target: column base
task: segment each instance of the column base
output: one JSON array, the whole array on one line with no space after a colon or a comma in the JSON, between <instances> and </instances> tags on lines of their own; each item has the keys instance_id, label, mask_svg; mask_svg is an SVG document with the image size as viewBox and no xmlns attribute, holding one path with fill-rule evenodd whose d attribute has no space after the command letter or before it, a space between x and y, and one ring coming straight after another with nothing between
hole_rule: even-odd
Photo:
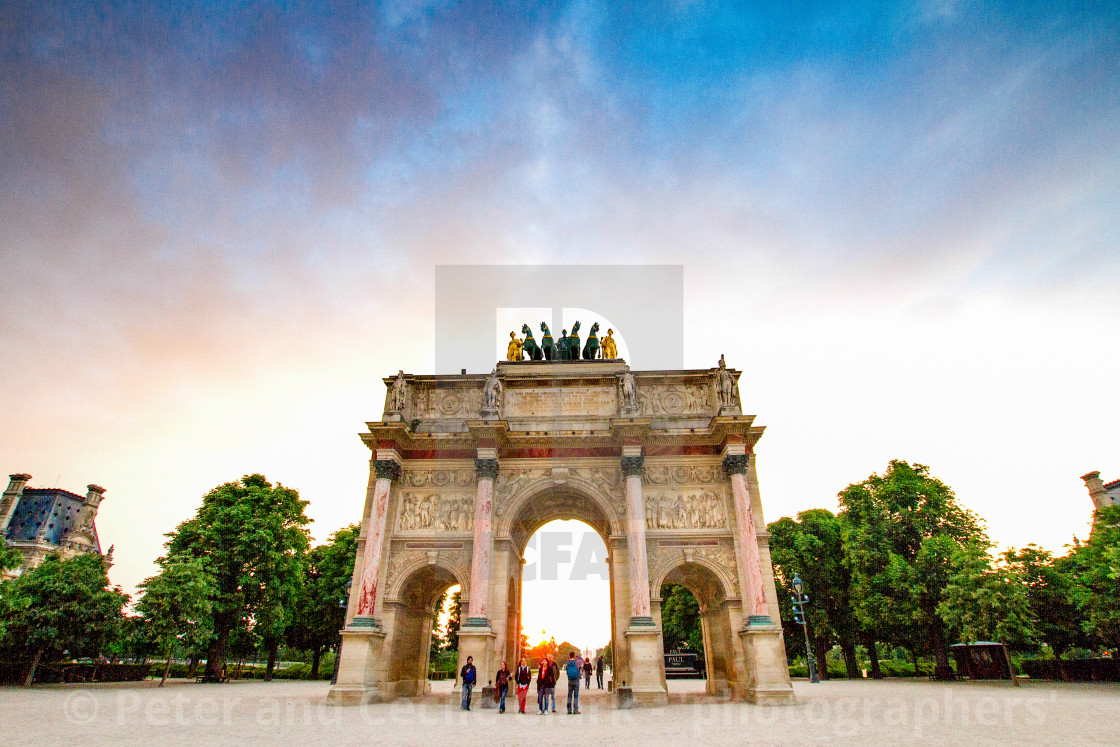
<instances>
[{"instance_id":1,"label":"column base","mask_svg":"<svg viewBox=\"0 0 1120 747\"><path fill-rule=\"evenodd\" d=\"M482 626L475 625L471 626L463 625L459 630L458 662L456 676L466 662L468 656L472 657L473 663L476 669L476 676L475 693L481 693L488 682L492 685L494 668L491 662L491 653L493 649L493 642L496 636L488 625ZM458 700L455 700L455 706L458 707Z\"/></svg>"},{"instance_id":2,"label":"column base","mask_svg":"<svg viewBox=\"0 0 1120 747\"><path fill-rule=\"evenodd\" d=\"M747 680L740 685L739 697L748 702L766 705L794 705L796 701L789 675L781 627L763 623L760 618L765 616L751 616L750 621L739 633L744 651Z\"/></svg>"},{"instance_id":3,"label":"column base","mask_svg":"<svg viewBox=\"0 0 1120 747\"><path fill-rule=\"evenodd\" d=\"M352 624L342 631L342 642L337 680L328 693L326 703L332 705L362 705L387 701L384 691L376 680L385 634L364 621L375 618L365 618L362 625L356 626Z\"/></svg>"},{"instance_id":4,"label":"column base","mask_svg":"<svg viewBox=\"0 0 1120 747\"><path fill-rule=\"evenodd\" d=\"M646 624L643 618L632 617L631 626L625 633L628 642L630 658L630 680L615 686L615 699L617 708L652 707L660 707L668 704L668 696L661 677L664 658L660 629L653 625L650 617L650 624Z\"/></svg>"}]
</instances>

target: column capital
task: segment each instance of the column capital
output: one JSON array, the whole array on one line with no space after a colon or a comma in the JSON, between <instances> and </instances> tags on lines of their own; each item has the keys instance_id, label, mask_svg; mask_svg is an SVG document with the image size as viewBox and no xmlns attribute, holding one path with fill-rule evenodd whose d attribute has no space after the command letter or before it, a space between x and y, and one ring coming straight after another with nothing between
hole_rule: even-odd
<instances>
[{"instance_id":1,"label":"column capital","mask_svg":"<svg viewBox=\"0 0 1120 747\"><path fill-rule=\"evenodd\" d=\"M499 469L499 461L495 458L476 458L474 462L478 479L488 479L492 480L497 477Z\"/></svg>"},{"instance_id":2,"label":"column capital","mask_svg":"<svg viewBox=\"0 0 1120 747\"><path fill-rule=\"evenodd\" d=\"M749 454L729 454L723 459L722 466L724 471L728 477L737 474L745 475L748 468L749 458Z\"/></svg>"},{"instance_id":3,"label":"column capital","mask_svg":"<svg viewBox=\"0 0 1120 747\"><path fill-rule=\"evenodd\" d=\"M378 479L387 479L392 480L398 478L401 470L400 465L397 461L389 459L376 459L371 462Z\"/></svg>"},{"instance_id":4,"label":"column capital","mask_svg":"<svg viewBox=\"0 0 1120 747\"><path fill-rule=\"evenodd\" d=\"M621 469L626 477L642 476L644 469L644 456L623 456L621 459Z\"/></svg>"}]
</instances>

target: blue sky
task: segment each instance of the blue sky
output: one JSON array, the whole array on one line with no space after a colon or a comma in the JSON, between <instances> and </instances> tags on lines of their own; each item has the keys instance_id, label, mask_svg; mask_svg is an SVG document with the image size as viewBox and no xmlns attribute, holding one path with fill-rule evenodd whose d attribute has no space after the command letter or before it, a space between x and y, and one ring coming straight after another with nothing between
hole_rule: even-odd
<instances>
[{"instance_id":1,"label":"blue sky","mask_svg":"<svg viewBox=\"0 0 1120 747\"><path fill-rule=\"evenodd\" d=\"M1090 502L1077 476L1092 469L1120 478L1117 377L1120 322L1120 14L1111 3L665 4L661 5L398 3L333 10L318 3L12 3L0 9L0 376L6 424L0 439L6 470L35 474L32 485L106 486L100 534L118 547L114 579L130 587L148 574L165 533L214 485L256 470L300 489L311 501L317 538L359 517L368 455L353 434L381 411L383 374L432 370L432 268L447 263L671 263L685 266L686 366L710 367L722 353L742 371L743 402L769 427L758 453L768 519L835 502L835 492L899 457L927 464L985 518L1000 544L1040 543L1055 550L1085 528Z\"/></svg>"}]
</instances>

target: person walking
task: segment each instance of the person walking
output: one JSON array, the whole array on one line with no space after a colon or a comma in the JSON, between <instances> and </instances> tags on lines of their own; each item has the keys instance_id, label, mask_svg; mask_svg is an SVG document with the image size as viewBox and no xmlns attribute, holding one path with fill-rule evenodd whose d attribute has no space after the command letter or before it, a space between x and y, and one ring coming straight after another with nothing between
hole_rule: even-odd
<instances>
[{"instance_id":1,"label":"person walking","mask_svg":"<svg viewBox=\"0 0 1120 747\"><path fill-rule=\"evenodd\" d=\"M596 672L598 689L603 689L604 670L605 666L603 656L600 654L597 658L595 666Z\"/></svg>"},{"instance_id":2,"label":"person walking","mask_svg":"<svg viewBox=\"0 0 1120 747\"><path fill-rule=\"evenodd\" d=\"M505 661L503 661L500 668L495 675L495 685L497 689L499 704L499 713L504 713L505 709L505 701L511 674Z\"/></svg>"},{"instance_id":3,"label":"person walking","mask_svg":"<svg viewBox=\"0 0 1120 747\"><path fill-rule=\"evenodd\" d=\"M560 678L560 669L559 665L555 660L553 654L547 654L550 677L550 685L548 695L551 700L551 712L555 714L556 710L555 690Z\"/></svg>"},{"instance_id":4,"label":"person walking","mask_svg":"<svg viewBox=\"0 0 1120 747\"><path fill-rule=\"evenodd\" d=\"M470 710L471 699L472 691L477 679L477 673L474 665L472 656L468 656L466 663L462 668L460 674L462 685L462 691L461 710Z\"/></svg>"},{"instance_id":5,"label":"person walking","mask_svg":"<svg viewBox=\"0 0 1120 747\"><path fill-rule=\"evenodd\" d=\"M525 708L528 688L532 678L532 674L525 657L522 657L519 666L515 675L515 679L517 690L517 698L519 709L519 713L525 713Z\"/></svg>"},{"instance_id":6,"label":"person walking","mask_svg":"<svg viewBox=\"0 0 1120 747\"><path fill-rule=\"evenodd\" d=\"M590 657L583 660L584 686L585 689L590 689L590 680L593 669Z\"/></svg>"},{"instance_id":7,"label":"person walking","mask_svg":"<svg viewBox=\"0 0 1120 747\"><path fill-rule=\"evenodd\" d=\"M539 715L544 715L548 709L548 705L549 695L555 683L555 679L549 659L546 655L539 662L537 676L537 684L538 706Z\"/></svg>"},{"instance_id":8,"label":"person walking","mask_svg":"<svg viewBox=\"0 0 1120 747\"><path fill-rule=\"evenodd\" d=\"M582 663L574 651L570 651L568 661L566 665L566 672L568 681L567 700L567 713L570 715L579 714L578 700L579 696L580 678L582 674Z\"/></svg>"}]
</instances>

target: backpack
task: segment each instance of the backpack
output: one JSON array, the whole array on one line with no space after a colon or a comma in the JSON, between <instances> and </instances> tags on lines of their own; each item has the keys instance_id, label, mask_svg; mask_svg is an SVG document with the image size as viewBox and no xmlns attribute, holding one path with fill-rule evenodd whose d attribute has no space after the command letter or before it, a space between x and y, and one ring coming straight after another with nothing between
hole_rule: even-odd
<instances>
[{"instance_id":1,"label":"backpack","mask_svg":"<svg viewBox=\"0 0 1120 747\"><path fill-rule=\"evenodd\" d=\"M566 667L566 672L569 679L577 679L580 675L580 668L576 660L574 658L568 660Z\"/></svg>"}]
</instances>

